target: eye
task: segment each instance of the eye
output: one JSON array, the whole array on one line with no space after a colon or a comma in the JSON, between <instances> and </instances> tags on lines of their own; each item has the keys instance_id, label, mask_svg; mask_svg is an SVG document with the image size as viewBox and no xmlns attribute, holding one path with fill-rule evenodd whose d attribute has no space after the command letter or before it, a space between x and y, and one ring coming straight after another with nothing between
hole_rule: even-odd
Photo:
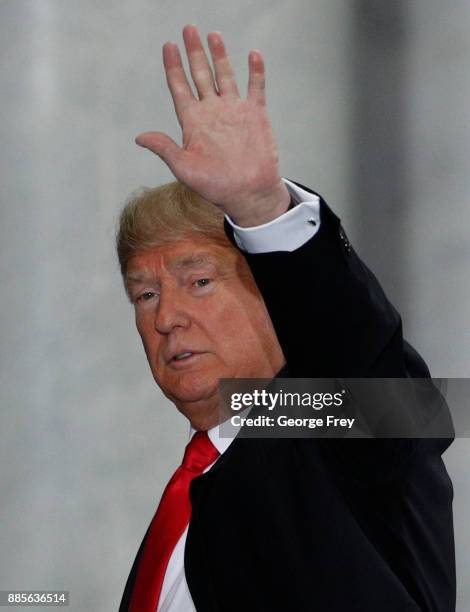
<instances>
[{"instance_id":1,"label":"eye","mask_svg":"<svg viewBox=\"0 0 470 612\"><path fill-rule=\"evenodd\" d=\"M211 281L210 279L206 278L202 278L195 281L194 280L194 285L198 287L203 287L208 285Z\"/></svg>"},{"instance_id":2,"label":"eye","mask_svg":"<svg viewBox=\"0 0 470 612\"><path fill-rule=\"evenodd\" d=\"M135 301L138 303L138 302L142 302L147 301L151 299L158 294L148 291L148 292L144 292L143 294L138 295Z\"/></svg>"}]
</instances>

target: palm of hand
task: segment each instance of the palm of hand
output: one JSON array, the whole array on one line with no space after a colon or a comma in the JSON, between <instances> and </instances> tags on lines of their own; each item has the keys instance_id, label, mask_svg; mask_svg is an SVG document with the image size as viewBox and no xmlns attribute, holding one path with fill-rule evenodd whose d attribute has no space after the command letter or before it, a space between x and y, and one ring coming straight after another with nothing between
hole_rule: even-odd
<instances>
[{"instance_id":1,"label":"palm of hand","mask_svg":"<svg viewBox=\"0 0 470 612\"><path fill-rule=\"evenodd\" d=\"M259 107L249 100L216 97L190 104L182 117L184 162L174 167L175 174L179 180L187 184L209 201L230 209L232 204L246 198L255 191L267 192L271 184L278 180L277 153L274 140L264 107Z\"/></svg>"},{"instance_id":2,"label":"palm of hand","mask_svg":"<svg viewBox=\"0 0 470 612\"><path fill-rule=\"evenodd\" d=\"M286 209L290 198L279 176L277 151L269 120L266 113L264 64L261 55L253 50L249 55L249 75L247 100L239 96L235 77L221 37L218 33L209 34L208 39L214 70L210 66L196 28L188 25L183 32L191 73L198 95L198 99L193 93L185 73L177 45L167 42L162 50L167 80L183 135L182 148L165 134L157 132L143 133L137 139L138 143L160 156L177 178L207 200L219 206L234 219L245 225L258 224L275 217Z\"/></svg>"}]
</instances>

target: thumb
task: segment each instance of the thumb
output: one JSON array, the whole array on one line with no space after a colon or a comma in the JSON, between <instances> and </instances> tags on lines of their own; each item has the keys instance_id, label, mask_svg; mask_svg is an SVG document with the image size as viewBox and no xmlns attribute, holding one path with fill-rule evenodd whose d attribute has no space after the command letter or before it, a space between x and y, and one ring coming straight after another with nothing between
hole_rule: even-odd
<instances>
[{"instance_id":1,"label":"thumb","mask_svg":"<svg viewBox=\"0 0 470 612\"><path fill-rule=\"evenodd\" d=\"M146 132L137 136L135 140L136 144L148 149L160 157L168 166L175 175L179 174L178 170L184 156L185 152L183 148L176 144L174 140L164 133L156 132Z\"/></svg>"}]
</instances>

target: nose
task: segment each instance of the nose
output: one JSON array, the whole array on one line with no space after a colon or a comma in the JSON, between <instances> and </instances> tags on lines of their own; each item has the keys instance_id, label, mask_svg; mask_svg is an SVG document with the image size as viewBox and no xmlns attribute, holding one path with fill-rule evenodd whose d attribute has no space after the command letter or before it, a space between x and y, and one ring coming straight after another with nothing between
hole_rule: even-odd
<instances>
[{"instance_id":1,"label":"nose","mask_svg":"<svg viewBox=\"0 0 470 612\"><path fill-rule=\"evenodd\" d=\"M174 328L179 327L186 328L190 326L190 317L184 302L183 296L176 290L167 288L166 291L162 289L158 303L156 307L154 324L156 331L162 334L169 334Z\"/></svg>"}]
</instances>

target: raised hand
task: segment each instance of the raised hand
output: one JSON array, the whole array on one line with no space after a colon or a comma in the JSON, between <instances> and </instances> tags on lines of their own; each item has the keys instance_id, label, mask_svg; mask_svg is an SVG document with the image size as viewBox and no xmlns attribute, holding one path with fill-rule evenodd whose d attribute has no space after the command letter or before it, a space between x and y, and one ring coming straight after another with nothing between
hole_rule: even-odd
<instances>
[{"instance_id":1,"label":"raised hand","mask_svg":"<svg viewBox=\"0 0 470 612\"><path fill-rule=\"evenodd\" d=\"M137 137L136 142L159 156L169 167L177 179L189 186L207 200L219 206L238 224L244 226L258 225L272 220L287 210L290 199L288 192L279 175L277 149L266 110L264 61L260 53L252 50L249 54L249 74L247 99L240 98L234 73L226 52L222 36L216 32L209 33L207 38L213 65L212 70L196 27L188 24L182 31L191 74L198 96L194 95L183 67L177 43L167 42L163 48L163 59L168 86L172 96L176 113L182 129L183 143L179 146L166 134L159 132L146 132Z\"/></svg>"}]
</instances>

